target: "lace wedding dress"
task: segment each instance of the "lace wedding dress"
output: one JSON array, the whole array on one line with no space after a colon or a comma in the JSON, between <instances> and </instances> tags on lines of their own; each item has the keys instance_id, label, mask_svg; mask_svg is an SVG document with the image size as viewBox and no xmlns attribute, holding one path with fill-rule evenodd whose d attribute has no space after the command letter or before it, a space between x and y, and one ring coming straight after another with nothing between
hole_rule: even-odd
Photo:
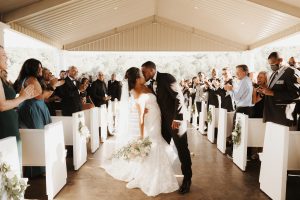
<instances>
[{"instance_id":1,"label":"lace wedding dress","mask_svg":"<svg viewBox=\"0 0 300 200\"><path fill-rule=\"evenodd\" d=\"M146 107L149 112L145 114L144 127L144 137L149 137L152 143L150 155L141 161L134 160L128 161L120 159L112 159L111 162L103 167L108 173L116 179L128 182L126 187L130 189L135 188L140 188L147 196L155 196L161 193L168 193L176 191L179 187L175 174L175 169L179 163L178 156L174 149L163 138L161 132L161 115L159 107L156 100L156 96L152 94L142 94L137 101L144 101ZM121 142L125 145L132 139L139 137L140 133L137 122L136 125L127 130L130 130L126 138ZM130 124L138 119L137 109L133 102L131 105L131 113L129 119Z\"/></svg>"}]
</instances>

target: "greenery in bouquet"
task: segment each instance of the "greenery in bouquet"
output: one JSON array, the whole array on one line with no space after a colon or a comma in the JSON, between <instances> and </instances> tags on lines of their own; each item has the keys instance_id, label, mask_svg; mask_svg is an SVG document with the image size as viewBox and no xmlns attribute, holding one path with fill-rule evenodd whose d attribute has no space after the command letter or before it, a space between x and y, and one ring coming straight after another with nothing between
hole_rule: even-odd
<instances>
[{"instance_id":1,"label":"greenery in bouquet","mask_svg":"<svg viewBox=\"0 0 300 200\"><path fill-rule=\"evenodd\" d=\"M210 124L212 121L212 112L210 108L207 113L207 122Z\"/></svg>"}]
</instances>

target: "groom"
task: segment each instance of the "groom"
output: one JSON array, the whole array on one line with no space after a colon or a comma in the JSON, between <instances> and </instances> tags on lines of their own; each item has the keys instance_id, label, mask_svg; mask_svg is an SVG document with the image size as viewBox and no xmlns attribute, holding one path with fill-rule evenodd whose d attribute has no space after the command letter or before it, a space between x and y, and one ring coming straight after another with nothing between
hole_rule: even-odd
<instances>
[{"instance_id":1,"label":"groom","mask_svg":"<svg viewBox=\"0 0 300 200\"><path fill-rule=\"evenodd\" d=\"M189 151L188 147L186 127L187 120L184 116L185 106L182 92L174 77L170 74L164 73L159 73L156 69L156 65L151 61L146 61L142 66L142 71L146 81L150 81L149 87L156 96L161 111L162 119L162 135L165 140L170 144L172 138L178 151L179 158L181 163L181 168L184 178L181 186L178 193L184 194L190 192L191 179L192 175L190 151Z\"/></svg>"}]
</instances>

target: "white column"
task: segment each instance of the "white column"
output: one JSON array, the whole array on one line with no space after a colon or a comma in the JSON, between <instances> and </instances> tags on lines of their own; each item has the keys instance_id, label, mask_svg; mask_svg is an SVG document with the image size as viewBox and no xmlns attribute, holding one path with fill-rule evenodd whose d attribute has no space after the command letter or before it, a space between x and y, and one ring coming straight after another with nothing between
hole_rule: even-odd
<instances>
[{"instance_id":1,"label":"white column","mask_svg":"<svg viewBox=\"0 0 300 200\"><path fill-rule=\"evenodd\" d=\"M9 28L10 26L4 23L0 22L0 45L3 46L4 46L4 30Z\"/></svg>"}]
</instances>

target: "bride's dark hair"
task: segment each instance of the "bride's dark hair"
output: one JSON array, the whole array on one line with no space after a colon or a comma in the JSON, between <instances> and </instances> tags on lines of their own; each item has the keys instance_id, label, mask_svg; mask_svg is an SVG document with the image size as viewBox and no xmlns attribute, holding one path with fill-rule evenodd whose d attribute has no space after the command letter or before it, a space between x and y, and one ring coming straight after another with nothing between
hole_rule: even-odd
<instances>
[{"instance_id":1,"label":"bride's dark hair","mask_svg":"<svg viewBox=\"0 0 300 200\"><path fill-rule=\"evenodd\" d=\"M136 67L133 67L129 68L126 72L125 78L128 80L128 87L129 91L133 89L134 89L134 88L136 84L136 80L141 77L140 73L140 69Z\"/></svg>"}]
</instances>

